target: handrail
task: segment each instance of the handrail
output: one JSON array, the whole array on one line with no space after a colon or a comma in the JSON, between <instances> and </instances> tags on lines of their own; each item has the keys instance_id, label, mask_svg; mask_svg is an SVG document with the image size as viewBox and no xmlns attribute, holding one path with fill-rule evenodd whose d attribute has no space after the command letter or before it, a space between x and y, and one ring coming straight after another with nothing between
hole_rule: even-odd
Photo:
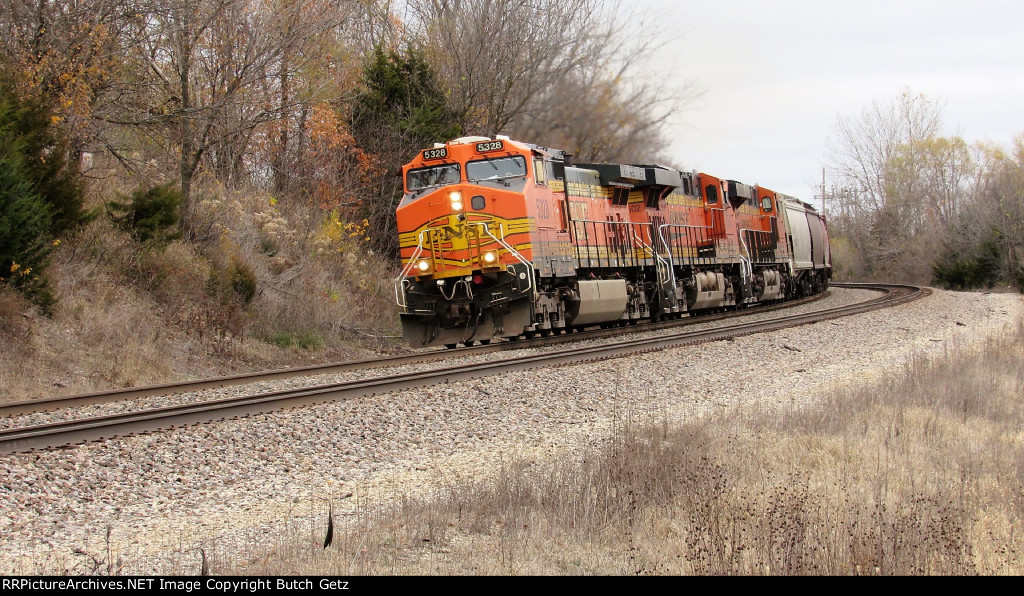
<instances>
[{"instance_id":1,"label":"handrail","mask_svg":"<svg viewBox=\"0 0 1024 596\"><path fill-rule=\"evenodd\" d=\"M740 228L739 233L740 241L747 255L748 259L747 263L751 277L753 276L753 268L752 264L754 255L752 255L749 247L746 241L744 232L749 232L754 235L761 234L771 235L771 231L759 230L748 228ZM742 256L740 260L743 260Z\"/></svg>"},{"instance_id":2,"label":"handrail","mask_svg":"<svg viewBox=\"0 0 1024 596\"><path fill-rule=\"evenodd\" d=\"M748 245L746 241L744 232L750 231L751 232L756 231L749 228L741 228L738 235L743 249L747 256L745 259L742 255L740 257L741 263L746 265L746 269L743 273L745 278L748 282L752 282L753 275L752 256Z\"/></svg>"},{"instance_id":3,"label":"handrail","mask_svg":"<svg viewBox=\"0 0 1024 596\"><path fill-rule=\"evenodd\" d=\"M666 223L659 226L658 230L661 241L666 246L671 266L674 268L674 259L672 253L672 248L666 240L663 233L665 228L695 229L700 230L714 230L714 226L698 226L686 224L678 224ZM710 241L717 243L714 238L709 238Z\"/></svg>"},{"instance_id":4,"label":"handrail","mask_svg":"<svg viewBox=\"0 0 1024 596\"><path fill-rule=\"evenodd\" d=\"M416 249L410 258L409 262L402 270L399 276L394 283L395 286L396 300L397 305L403 309L409 308L405 299L404 282L413 268L416 260L423 251L423 237L430 229L430 227L420 232L418 239L418 244Z\"/></svg>"},{"instance_id":5,"label":"handrail","mask_svg":"<svg viewBox=\"0 0 1024 596\"><path fill-rule=\"evenodd\" d=\"M409 262L402 270L399 276L394 283L395 287L396 302L398 306L404 309L408 309L408 302L405 296L404 283L415 266L415 262L424 251L424 237L427 233L432 232L434 228L428 228L420 232L416 249L410 258ZM527 291L535 293L536 287L534 278L535 270L533 264L526 259L502 237L497 236L491 231L487 222L474 222L469 225L482 229L484 233L502 247L527 268L529 276L529 283ZM467 294L472 299L472 291L466 284ZM452 297L458 285L458 281L452 288ZM445 299L452 300L447 295Z\"/></svg>"},{"instance_id":6,"label":"handrail","mask_svg":"<svg viewBox=\"0 0 1024 596\"><path fill-rule=\"evenodd\" d=\"M658 275L658 281L659 285L663 285L668 279L669 275L667 274L663 275L662 267L668 269L669 265L654 248L646 243L636 232L632 227L631 231L634 239L638 241L644 249L650 252L657 261L656 271ZM653 228L653 223L647 223L643 224L636 224L634 225L650 226Z\"/></svg>"}]
</instances>

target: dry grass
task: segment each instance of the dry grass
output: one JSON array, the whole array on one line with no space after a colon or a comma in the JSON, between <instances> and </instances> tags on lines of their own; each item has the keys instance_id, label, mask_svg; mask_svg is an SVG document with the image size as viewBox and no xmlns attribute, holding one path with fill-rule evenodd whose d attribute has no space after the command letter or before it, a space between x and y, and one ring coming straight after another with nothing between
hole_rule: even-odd
<instances>
[{"instance_id":1,"label":"dry grass","mask_svg":"<svg viewBox=\"0 0 1024 596\"><path fill-rule=\"evenodd\" d=\"M356 238L324 235L325 215L320 211L274 205L264 193L231 193L212 187L201 192L189 213L192 241L175 241L166 246L143 245L102 216L59 246L49 271L60 300L52 317L42 317L15 293L0 285L0 400L13 400L83 392L362 357L396 348L389 337L397 335L397 319L385 263L361 251ZM243 271L256 285L249 303L232 291L235 271Z\"/></svg>"},{"instance_id":2,"label":"dry grass","mask_svg":"<svg viewBox=\"0 0 1024 596\"><path fill-rule=\"evenodd\" d=\"M326 504L314 525L285 533L274 552L250 558L219 553L215 573L392 574L1022 574L1021 537L1024 530L1024 421L1024 330L1023 326L979 350L952 350L938 361L921 358L877 384L836 393L814 407L746 408L679 427L622 419L600 448L569 461L545 462L507 461L494 480L435 486L429 498L398 495L386 503L359 503L355 516L337 519L332 546L322 549Z\"/></svg>"}]
</instances>

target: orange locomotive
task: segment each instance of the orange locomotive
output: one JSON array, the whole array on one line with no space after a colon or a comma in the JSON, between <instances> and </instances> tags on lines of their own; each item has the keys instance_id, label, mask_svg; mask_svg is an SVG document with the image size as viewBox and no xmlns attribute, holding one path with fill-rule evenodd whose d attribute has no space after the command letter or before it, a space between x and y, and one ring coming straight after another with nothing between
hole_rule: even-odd
<instances>
[{"instance_id":1,"label":"orange locomotive","mask_svg":"<svg viewBox=\"0 0 1024 596\"><path fill-rule=\"evenodd\" d=\"M406 194L396 210L403 268L395 287L405 337L413 346L449 345L556 332L591 325L610 325L778 300L824 290L832 273L825 220L809 205L782 194L701 173L686 173L656 165L571 164L565 152L502 138L464 137L423 151L403 169Z\"/></svg>"}]
</instances>

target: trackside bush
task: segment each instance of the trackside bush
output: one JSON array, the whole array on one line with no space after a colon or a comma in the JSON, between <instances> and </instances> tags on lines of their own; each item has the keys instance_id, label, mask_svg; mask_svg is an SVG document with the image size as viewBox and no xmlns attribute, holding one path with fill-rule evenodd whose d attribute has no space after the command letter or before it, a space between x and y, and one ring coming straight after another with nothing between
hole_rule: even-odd
<instances>
[{"instance_id":1,"label":"trackside bush","mask_svg":"<svg viewBox=\"0 0 1024 596\"><path fill-rule=\"evenodd\" d=\"M247 305L255 298L257 287L257 280L256 275L250 267L236 258L232 258L224 268L217 267L211 268L209 284L210 294L224 304L232 304Z\"/></svg>"},{"instance_id":2,"label":"trackside bush","mask_svg":"<svg viewBox=\"0 0 1024 596\"><path fill-rule=\"evenodd\" d=\"M152 241L159 244L163 244L181 237L180 223L181 217L180 209L184 201L184 196L179 188L173 183L147 188L139 187L128 198L122 197L122 201L112 201L107 204L109 209L114 213L113 218L120 226L142 242Z\"/></svg>"},{"instance_id":3,"label":"trackside bush","mask_svg":"<svg viewBox=\"0 0 1024 596\"><path fill-rule=\"evenodd\" d=\"M997 236L989 236L976 249L963 251L948 247L939 257L933 265L933 283L941 285L947 289L964 290L993 287L999 280L1000 272L1000 253Z\"/></svg>"}]
</instances>

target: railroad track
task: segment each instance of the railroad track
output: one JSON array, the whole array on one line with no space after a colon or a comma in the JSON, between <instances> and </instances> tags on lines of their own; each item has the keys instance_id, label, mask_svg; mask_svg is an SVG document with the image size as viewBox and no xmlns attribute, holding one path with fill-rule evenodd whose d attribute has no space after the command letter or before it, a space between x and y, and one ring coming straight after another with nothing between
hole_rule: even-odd
<instances>
[{"instance_id":1,"label":"railroad track","mask_svg":"<svg viewBox=\"0 0 1024 596\"><path fill-rule=\"evenodd\" d=\"M0 419L36 413L79 407L84 407L156 396L162 396L307 376L352 372L374 368L394 368L411 364L430 362L479 354L546 346L555 344L610 337L631 333L680 327L785 309L820 300L827 293L779 304L757 305L747 309L714 314L705 314L656 323L650 322L607 329L594 329L567 334L451 349L436 349L393 356L241 374L192 381L128 388L74 395L0 403Z\"/></svg>"},{"instance_id":2,"label":"railroad track","mask_svg":"<svg viewBox=\"0 0 1024 596\"><path fill-rule=\"evenodd\" d=\"M867 284L832 284L836 286L880 290L884 295L864 302L806 314L781 316L770 320L740 322L709 330L688 331L684 328L676 333L656 337L630 338L595 346L572 346L538 354L518 354L514 357L338 383L235 397L0 430L0 454L47 448L234 418L325 402L406 390L488 376L510 371L614 358L633 353L658 350L733 337L822 321L907 302L928 295L929 290L910 286ZM0 407L0 415L12 415L36 403L42 404L32 411L78 405L102 403L136 397L202 389L292 376L356 370L374 367L389 367L478 353L534 346L548 342L522 341L505 344L423 353L341 365L311 367L251 375L241 375L191 383L150 387L134 390L100 393L55 400L16 403ZM570 336L588 339L610 334L621 335L622 329ZM691 322L706 322L715 318L701 317ZM666 325L644 326L644 331ZM764 312L764 307L747 312Z\"/></svg>"}]
</instances>

